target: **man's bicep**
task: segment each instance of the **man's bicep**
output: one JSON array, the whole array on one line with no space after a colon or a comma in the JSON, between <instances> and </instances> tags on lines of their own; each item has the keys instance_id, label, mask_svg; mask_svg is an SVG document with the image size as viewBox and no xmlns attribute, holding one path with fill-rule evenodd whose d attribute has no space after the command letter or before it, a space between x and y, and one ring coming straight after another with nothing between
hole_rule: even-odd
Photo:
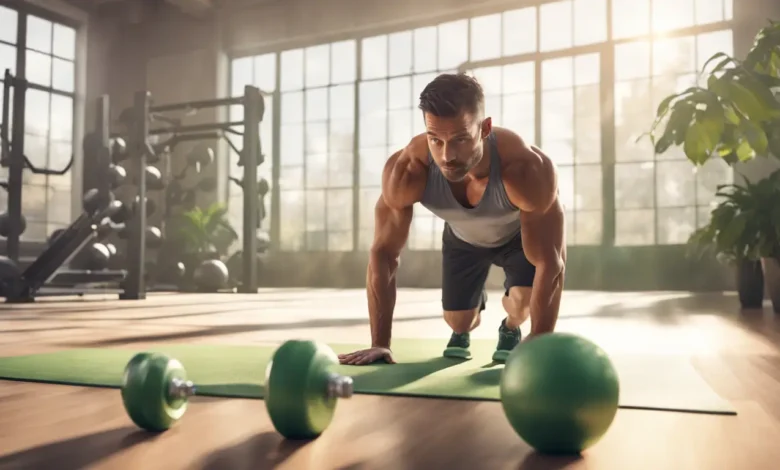
<instances>
[{"instance_id":1,"label":"man's bicep","mask_svg":"<svg viewBox=\"0 0 780 470\"><path fill-rule=\"evenodd\" d=\"M372 247L372 251L382 251L392 256L398 256L406 243L408 238L413 214L413 206L404 207L400 209L392 208L386 203L383 195L380 195L375 207L375 229Z\"/></svg>"},{"instance_id":2,"label":"man's bicep","mask_svg":"<svg viewBox=\"0 0 780 470\"><path fill-rule=\"evenodd\" d=\"M523 249L529 261L537 267L544 265L556 265L564 262L565 244L565 220L563 208L558 200L545 213L521 212L521 230Z\"/></svg>"}]
</instances>

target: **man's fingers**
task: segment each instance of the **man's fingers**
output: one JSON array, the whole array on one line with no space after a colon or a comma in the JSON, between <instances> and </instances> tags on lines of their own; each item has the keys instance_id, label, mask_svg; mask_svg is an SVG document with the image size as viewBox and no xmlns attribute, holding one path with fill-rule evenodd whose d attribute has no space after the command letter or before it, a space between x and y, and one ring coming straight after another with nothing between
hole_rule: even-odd
<instances>
[{"instance_id":1,"label":"man's fingers","mask_svg":"<svg viewBox=\"0 0 780 470\"><path fill-rule=\"evenodd\" d=\"M386 354L384 357L385 361L389 364L395 364L396 362L392 356L391 354Z\"/></svg>"}]
</instances>

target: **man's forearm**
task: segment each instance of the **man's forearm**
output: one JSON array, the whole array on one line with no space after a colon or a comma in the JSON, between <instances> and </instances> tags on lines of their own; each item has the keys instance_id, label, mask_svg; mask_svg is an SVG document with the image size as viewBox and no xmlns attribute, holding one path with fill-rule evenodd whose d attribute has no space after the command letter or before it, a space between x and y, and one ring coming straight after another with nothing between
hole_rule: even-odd
<instances>
[{"instance_id":1,"label":"man's forearm","mask_svg":"<svg viewBox=\"0 0 780 470\"><path fill-rule=\"evenodd\" d=\"M396 299L397 290L396 283L396 275L398 263L396 259L383 253L371 252L367 275L367 291L372 343L372 347L390 348L393 315Z\"/></svg>"},{"instance_id":2,"label":"man's forearm","mask_svg":"<svg viewBox=\"0 0 780 470\"><path fill-rule=\"evenodd\" d=\"M531 335L536 335L553 332L557 322L564 280L564 269L557 266L548 267L538 267L534 280L532 289L530 306L531 326Z\"/></svg>"}]
</instances>

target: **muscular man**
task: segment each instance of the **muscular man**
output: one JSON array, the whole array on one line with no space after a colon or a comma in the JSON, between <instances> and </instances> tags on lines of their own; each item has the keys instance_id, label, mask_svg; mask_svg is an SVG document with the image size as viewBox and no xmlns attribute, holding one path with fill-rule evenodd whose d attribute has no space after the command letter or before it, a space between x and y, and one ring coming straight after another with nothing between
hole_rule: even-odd
<instances>
[{"instance_id":1,"label":"muscular man","mask_svg":"<svg viewBox=\"0 0 780 470\"><path fill-rule=\"evenodd\" d=\"M491 264L503 268L505 275L505 294L501 300L507 315L498 328L498 344L492 360L502 362L521 339L520 325L531 318L531 337L553 331L556 324L564 279L566 252L563 208L558 198L556 169L550 159L539 149L528 145L513 131L492 126L491 118L485 116L483 90L476 80L464 74L443 74L434 79L421 93L419 106L425 119L426 133L414 137L409 144L386 162L382 177L382 193L375 207L375 232L367 274L367 287L372 343L371 348L339 356L342 364L366 365L381 359L393 364L391 348L392 319L396 300L396 277L400 254L407 240L415 203L420 203L446 222L443 235L443 285L442 300L445 320L453 332L444 352L444 356L469 358L470 332L479 325L486 301L484 286Z\"/></svg>"}]
</instances>

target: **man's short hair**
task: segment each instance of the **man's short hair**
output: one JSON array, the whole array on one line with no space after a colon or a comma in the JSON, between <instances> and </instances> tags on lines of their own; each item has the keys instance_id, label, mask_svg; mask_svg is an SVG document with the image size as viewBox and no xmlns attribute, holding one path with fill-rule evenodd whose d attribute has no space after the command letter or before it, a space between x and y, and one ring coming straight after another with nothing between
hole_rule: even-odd
<instances>
[{"instance_id":1,"label":"man's short hair","mask_svg":"<svg viewBox=\"0 0 780 470\"><path fill-rule=\"evenodd\" d=\"M463 73L458 74L441 74L427 85L420 95L419 109L434 116L448 118L457 116L464 112L481 116L484 112L484 91L476 79Z\"/></svg>"}]
</instances>

